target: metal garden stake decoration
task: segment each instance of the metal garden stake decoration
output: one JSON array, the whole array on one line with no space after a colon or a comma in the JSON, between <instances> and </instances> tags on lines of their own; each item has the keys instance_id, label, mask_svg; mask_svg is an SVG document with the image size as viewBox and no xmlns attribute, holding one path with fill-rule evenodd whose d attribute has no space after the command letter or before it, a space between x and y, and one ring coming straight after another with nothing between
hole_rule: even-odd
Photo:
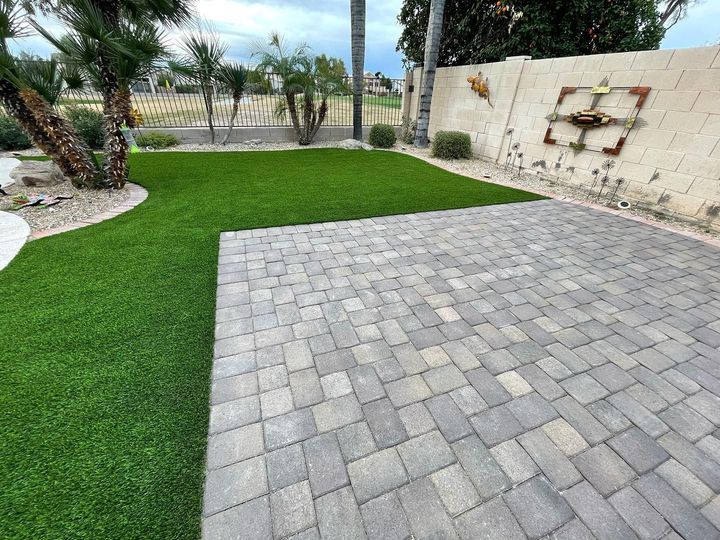
<instances>
[{"instance_id":1,"label":"metal garden stake decoration","mask_svg":"<svg viewBox=\"0 0 720 540\"><path fill-rule=\"evenodd\" d=\"M504 170L507 170L511 155L512 155L511 151L512 143L512 137L514 132L514 128L509 128L506 132L506 133L510 138L508 145L508 151L506 155L505 166Z\"/></svg>"}]
</instances>

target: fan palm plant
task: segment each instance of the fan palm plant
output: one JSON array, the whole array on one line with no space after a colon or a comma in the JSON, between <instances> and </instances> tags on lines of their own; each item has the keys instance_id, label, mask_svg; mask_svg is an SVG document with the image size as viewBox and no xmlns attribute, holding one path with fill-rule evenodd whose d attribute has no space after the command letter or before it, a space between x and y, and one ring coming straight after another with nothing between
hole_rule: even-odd
<instances>
[{"instance_id":1,"label":"fan palm plant","mask_svg":"<svg viewBox=\"0 0 720 540\"><path fill-rule=\"evenodd\" d=\"M155 14L153 6L164 2L126 2L115 17L107 17L103 9L90 0L67 0L58 4L54 12L69 31L64 37L57 38L36 23L35 28L62 53L67 60L83 67L84 77L103 94L104 135L104 150L103 173L105 183L117 189L124 187L128 174L127 158L129 150L123 131L126 125L132 127L134 120L131 102L131 87L137 81L150 75L159 65L160 59L165 56L164 35L155 20L162 20L162 16Z\"/></svg>"},{"instance_id":2,"label":"fan palm plant","mask_svg":"<svg viewBox=\"0 0 720 540\"><path fill-rule=\"evenodd\" d=\"M228 130L221 143L226 144L230 137L239 109L240 101L244 95L253 85L250 81L253 73L241 64L234 62L228 62L221 65L218 70L217 77L217 81L221 87L231 93L233 101L232 108L232 113L229 122Z\"/></svg>"},{"instance_id":3,"label":"fan palm plant","mask_svg":"<svg viewBox=\"0 0 720 540\"><path fill-rule=\"evenodd\" d=\"M267 45L263 44L256 45L255 56L259 57L258 71L273 73L279 78L284 99L279 103L276 113L280 117L288 113L301 146L310 144L325 119L328 109L328 97L342 87L342 80L335 75L324 70L318 70L314 57L310 55L308 45L302 44L292 50L288 48L283 39L277 34L273 32Z\"/></svg>"},{"instance_id":4,"label":"fan palm plant","mask_svg":"<svg viewBox=\"0 0 720 540\"><path fill-rule=\"evenodd\" d=\"M192 34L185 36L182 42L183 55L177 60L168 63L172 71L191 80L200 87L207 115L211 145L215 142L213 97L215 92L214 84L220 74L224 56L228 49L228 45L222 42L210 31L200 31Z\"/></svg>"},{"instance_id":5,"label":"fan palm plant","mask_svg":"<svg viewBox=\"0 0 720 540\"><path fill-rule=\"evenodd\" d=\"M0 99L5 107L7 113L16 119L35 145L53 160L63 173L77 186L93 186L98 179L99 171L93 154L67 121L54 110L45 98L49 98L54 104L63 90L63 79L57 65L31 65L26 62L18 62L9 49L8 40L23 37L27 30L27 10L16 0L0 0Z\"/></svg>"}]
</instances>

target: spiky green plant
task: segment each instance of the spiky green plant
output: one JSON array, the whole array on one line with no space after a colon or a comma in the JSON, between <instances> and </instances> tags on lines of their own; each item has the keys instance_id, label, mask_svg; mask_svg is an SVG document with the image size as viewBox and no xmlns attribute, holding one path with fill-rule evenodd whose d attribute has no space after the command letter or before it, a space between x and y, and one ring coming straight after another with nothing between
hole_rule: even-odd
<instances>
[{"instance_id":1,"label":"spiky green plant","mask_svg":"<svg viewBox=\"0 0 720 540\"><path fill-rule=\"evenodd\" d=\"M232 96L233 101L232 108L232 113L230 118L228 130L221 143L226 144L230 137L239 109L240 101L245 93L255 85L251 81L252 72L242 65L236 62L226 62L219 67L217 75L217 81L221 88L229 92Z\"/></svg>"},{"instance_id":2,"label":"spiky green plant","mask_svg":"<svg viewBox=\"0 0 720 540\"><path fill-rule=\"evenodd\" d=\"M220 41L218 37L210 30L201 30L184 36L181 46L184 53L178 58L168 63L172 71L191 80L200 87L207 115L211 145L215 142L213 97L215 93L214 85L220 74L224 56L228 49L228 45Z\"/></svg>"}]
</instances>

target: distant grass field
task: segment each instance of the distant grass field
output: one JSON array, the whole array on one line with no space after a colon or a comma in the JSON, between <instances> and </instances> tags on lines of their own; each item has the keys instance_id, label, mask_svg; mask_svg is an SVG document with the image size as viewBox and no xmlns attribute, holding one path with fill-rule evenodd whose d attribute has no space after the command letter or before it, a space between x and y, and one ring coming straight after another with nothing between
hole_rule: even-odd
<instances>
[{"instance_id":1,"label":"distant grass field","mask_svg":"<svg viewBox=\"0 0 720 540\"><path fill-rule=\"evenodd\" d=\"M411 157L393 152L352 152L333 148L295 151L220 153L150 153L131 156L131 178L147 188L150 196L140 206L109 221L29 243L0 275L0 497L0 537L16 539L194 539L199 536L212 356L218 243L220 231L317 222L535 200L537 195L456 175Z\"/></svg>"},{"instance_id":2,"label":"distant grass field","mask_svg":"<svg viewBox=\"0 0 720 540\"><path fill-rule=\"evenodd\" d=\"M140 93L133 95L133 106L140 111L146 127L166 127L207 126L207 117L202 96L196 93L168 93L161 92L157 94ZM282 98L278 95L248 95L241 103L235 125L240 127L275 126L290 125L289 118L277 118L274 113L278 103ZM396 95L390 96L363 95L363 125L372 125L379 122L400 125L401 119L402 98ZM328 101L329 107L325 122L329 126L352 125L352 96L342 95L331 95ZM227 126L232 113L232 100L227 96L220 96L214 100L214 122L217 127ZM96 97L80 96L68 96L60 99L61 108L72 105L86 106L99 111L102 106L102 100Z\"/></svg>"}]
</instances>

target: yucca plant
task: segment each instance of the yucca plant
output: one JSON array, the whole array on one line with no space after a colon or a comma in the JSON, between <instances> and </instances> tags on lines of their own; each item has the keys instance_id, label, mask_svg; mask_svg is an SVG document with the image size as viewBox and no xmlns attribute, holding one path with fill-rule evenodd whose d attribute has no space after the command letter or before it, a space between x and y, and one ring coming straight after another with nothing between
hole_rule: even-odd
<instances>
[{"instance_id":1,"label":"yucca plant","mask_svg":"<svg viewBox=\"0 0 720 540\"><path fill-rule=\"evenodd\" d=\"M267 44L256 45L254 56L259 57L258 70L275 74L279 77L284 98L276 109L276 115L283 116L288 113L300 145L309 145L325 119L328 109L327 98L342 86L342 79L324 70L319 70L307 45L303 44L291 50L277 33L272 33Z\"/></svg>"},{"instance_id":2,"label":"yucca plant","mask_svg":"<svg viewBox=\"0 0 720 540\"><path fill-rule=\"evenodd\" d=\"M183 55L169 63L171 70L176 73L187 78L199 86L202 94L207 116L211 144L215 143L214 118L214 111L213 100L215 92L214 84L220 74L224 56L228 49L228 45L220 41L215 34L207 30L203 30L184 36L182 43Z\"/></svg>"},{"instance_id":3,"label":"yucca plant","mask_svg":"<svg viewBox=\"0 0 720 540\"><path fill-rule=\"evenodd\" d=\"M230 116L228 131L220 144L226 144L230 137L239 109L240 101L244 95L254 84L250 82L253 73L244 66L236 62L226 62L219 67L216 79L220 87L231 94L233 101L231 118Z\"/></svg>"},{"instance_id":4,"label":"yucca plant","mask_svg":"<svg viewBox=\"0 0 720 540\"><path fill-rule=\"evenodd\" d=\"M7 113L16 119L35 145L53 160L63 173L77 186L94 186L98 179L99 171L94 156L69 123L55 111L45 97L56 102L60 94L64 91L62 75L57 66L43 64L30 67L28 63L18 62L9 49L7 41L27 35L27 14L26 7L16 0L0 0L0 97Z\"/></svg>"}]
</instances>

